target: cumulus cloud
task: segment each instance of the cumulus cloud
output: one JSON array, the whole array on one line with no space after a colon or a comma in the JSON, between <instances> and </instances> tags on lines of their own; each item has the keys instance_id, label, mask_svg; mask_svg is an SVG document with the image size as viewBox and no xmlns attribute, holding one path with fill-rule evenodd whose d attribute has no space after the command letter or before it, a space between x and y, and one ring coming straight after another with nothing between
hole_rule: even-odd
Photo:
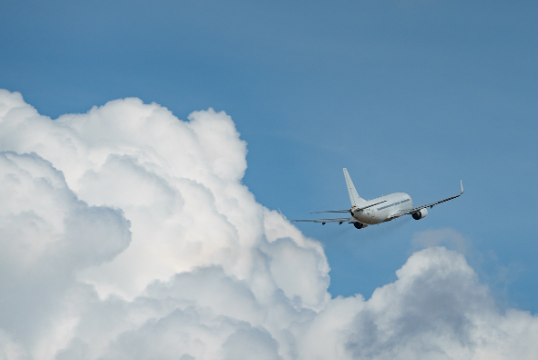
<instances>
[{"instance_id":1,"label":"cumulus cloud","mask_svg":"<svg viewBox=\"0 0 538 360\"><path fill-rule=\"evenodd\" d=\"M461 253L440 247L437 238L458 243L461 235L446 230L440 235L423 234L417 237L418 244L427 248L413 254L397 273L399 279L376 290L368 301L361 296L331 298L327 290L330 270L321 244L304 236L277 213L260 205L241 181L246 169L246 147L229 115L211 110L193 112L187 121L180 120L164 107L132 98L113 101L82 114L66 114L54 120L40 114L18 94L0 90L0 286L0 359L402 359L424 357L436 359L465 358L534 358L537 352L538 320L534 315L513 309L502 312Z\"/></svg>"}]
</instances>

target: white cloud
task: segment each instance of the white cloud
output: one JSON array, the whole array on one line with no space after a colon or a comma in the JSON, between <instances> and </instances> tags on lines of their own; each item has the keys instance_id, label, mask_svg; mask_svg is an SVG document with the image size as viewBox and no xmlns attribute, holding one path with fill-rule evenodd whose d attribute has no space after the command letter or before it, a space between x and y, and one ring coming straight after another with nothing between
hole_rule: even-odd
<instances>
[{"instance_id":1,"label":"white cloud","mask_svg":"<svg viewBox=\"0 0 538 360\"><path fill-rule=\"evenodd\" d=\"M27 349L39 348L46 353L57 349L45 349L41 347L58 346L64 342L72 323L69 316L62 308L71 290L77 287L76 275L80 270L89 266L97 266L112 259L128 247L130 240L129 223L123 216L120 210L103 207L90 206L79 200L66 184L61 173L52 167L50 163L34 153L21 155L4 151L0 155L0 176L1 182L0 201L3 205L0 211L0 276L2 292L0 299L0 327Z\"/></svg>"},{"instance_id":2,"label":"white cloud","mask_svg":"<svg viewBox=\"0 0 538 360\"><path fill-rule=\"evenodd\" d=\"M464 238L452 231L417 235L416 244L430 248L414 253L397 273L398 280L376 290L369 301L360 296L330 299L328 265L320 243L307 238L277 214L259 205L241 181L246 169L246 146L228 115L211 110L192 113L188 121L182 121L158 104L144 104L138 99L116 100L82 114L69 114L53 120L39 114L17 94L0 89L0 289L0 359L353 359L462 358L479 359L534 358L537 352L538 318L520 310L499 311L490 293L460 253L437 247L444 238Z\"/></svg>"}]
</instances>

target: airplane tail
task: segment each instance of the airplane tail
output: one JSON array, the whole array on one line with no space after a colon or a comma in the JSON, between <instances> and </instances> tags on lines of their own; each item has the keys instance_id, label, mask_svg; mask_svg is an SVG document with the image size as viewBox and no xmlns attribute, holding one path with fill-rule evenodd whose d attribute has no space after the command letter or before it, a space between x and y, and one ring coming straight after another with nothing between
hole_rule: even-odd
<instances>
[{"instance_id":1,"label":"airplane tail","mask_svg":"<svg viewBox=\"0 0 538 360\"><path fill-rule=\"evenodd\" d=\"M349 194L350 199L353 207L354 206L359 207L367 201L360 197L355 188L346 168L343 169L343 170Z\"/></svg>"}]
</instances>

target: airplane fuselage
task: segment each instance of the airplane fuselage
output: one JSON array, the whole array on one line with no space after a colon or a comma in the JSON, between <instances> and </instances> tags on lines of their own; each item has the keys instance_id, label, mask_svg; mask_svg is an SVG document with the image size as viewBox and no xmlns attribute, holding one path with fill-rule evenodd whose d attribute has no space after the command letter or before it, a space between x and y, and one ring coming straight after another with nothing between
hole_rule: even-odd
<instances>
[{"instance_id":1,"label":"airplane fuselage","mask_svg":"<svg viewBox=\"0 0 538 360\"><path fill-rule=\"evenodd\" d=\"M350 211L353 217L360 222L364 224L371 225L378 224L392 219L397 214L403 211L412 209L413 207L411 197L405 193L399 192L382 196L371 200L367 200L365 203L361 204L361 207L365 207L371 204L379 203L379 204L365 209L357 211L356 207L352 208Z\"/></svg>"}]
</instances>

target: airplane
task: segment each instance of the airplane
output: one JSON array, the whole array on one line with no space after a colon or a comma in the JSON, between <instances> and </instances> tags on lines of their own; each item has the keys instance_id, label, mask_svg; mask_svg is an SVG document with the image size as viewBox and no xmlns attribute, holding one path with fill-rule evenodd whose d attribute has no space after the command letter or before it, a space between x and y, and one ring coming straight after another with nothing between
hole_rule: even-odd
<instances>
[{"instance_id":1,"label":"airplane","mask_svg":"<svg viewBox=\"0 0 538 360\"><path fill-rule=\"evenodd\" d=\"M416 220L420 220L428 215L428 208L432 208L436 205L443 203L456 198L462 195L464 191L462 181L460 181L461 191L458 195L453 196L431 203L413 208L411 196L405 193L399 192L386 195L370 200L366 200L360 197L355 188L346 168L343 170L352 206L351 209L318 211L311 213L349 213L352 217L326 219L304 220L290 220L293 222L312 222L324 224L331 222L338 222L340 225L345 222L353 224L355 228L360 229L364 228L370 225L374 225L390 221L406 215L410 215Z\"/></svg>"}]
</instances>

